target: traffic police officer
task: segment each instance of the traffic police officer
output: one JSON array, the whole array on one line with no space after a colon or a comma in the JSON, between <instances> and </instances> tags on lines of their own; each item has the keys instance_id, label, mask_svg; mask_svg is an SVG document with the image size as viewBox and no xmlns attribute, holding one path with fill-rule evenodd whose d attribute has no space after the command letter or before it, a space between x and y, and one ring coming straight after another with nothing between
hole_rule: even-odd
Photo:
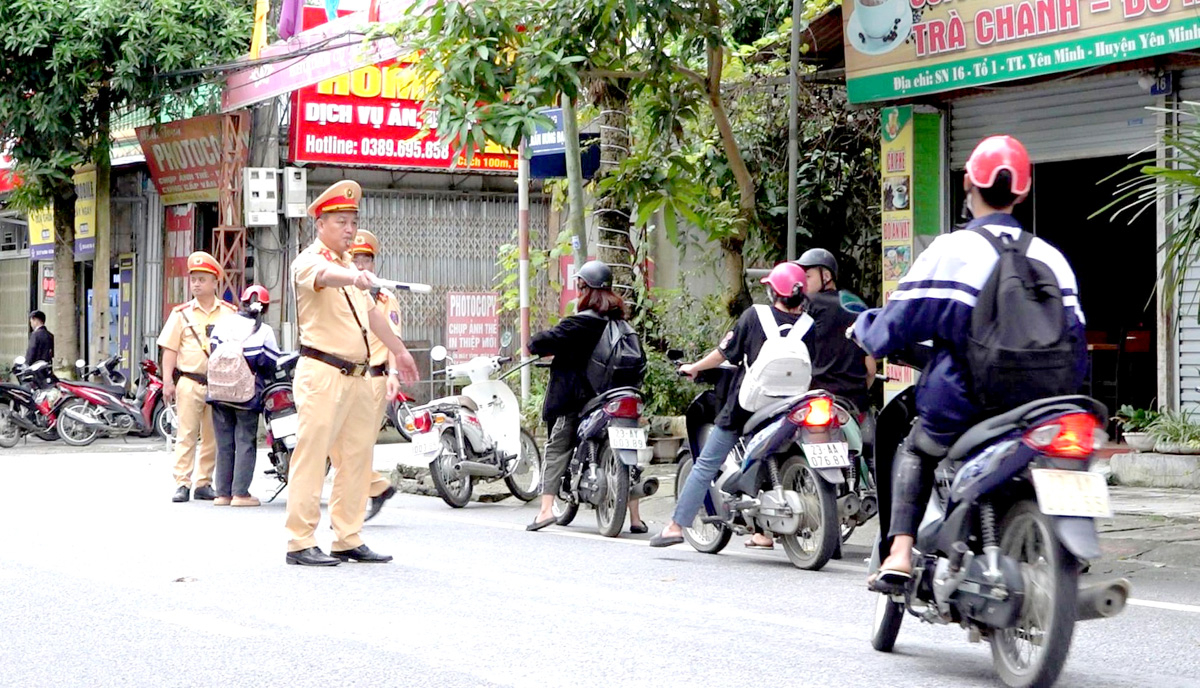
<instances>
[{"instance_id":1,"label":"traffic police officer","mask_svg":"<svg viewBox=\"0 0 1200 688\"><path fill-rule=\"evenodd\" d=\"M370 375L378 407L376 418L376 440L388 403L396 397L400 390L399 375L394 358L383 343L373 333L369 333L368 339L370 347ZM374 233L360 229L350 250L354 265L361 270L375 271L376 256L380 255L380 244ZM365 521L369 520L378 514L387 500L395 496L395 490L388 479L373 469L368 494L370 502ZM390 326L397 337L402 338L400 313L398 301L394 294L386 289L372 290L378 307L382 310Z\"/></svg>"},{"instance_id":2,"label":"traffic police officer","mask_svg":"<svg viewBox=\"0 0 1200 688\"><path fill-rule=\"evenodd\" d=\"M223 269L213 256L199 250L188 257L190 291L194 298L172 309L156 343L163 351L163 393L166 403L176 403L175 481L177 486L173 502L188 502L194 485L194 497L199 500L213 500L216 496L211 486L215 465L216 447L211 408L206 404L209 336L218 319L237 311L233 305L216 297L218 283L223 275ZM199 453L198 469L193 474L194 456Z\"/></svg>"},{"instance_id":3,"label":"traffic police officer","mask_svg":"<svg viewBox=\"0 0 1200 688\"><path fill-rule=\"evenodd\" d=\"M292 262L291 271L296 294L301 356L295 372L294 390L299 418L297 441L289 472L289 497L287 505L288 564L331 567L343 561L386 562L393 558L371 551L361 540L374 442L378 428L376 397L368 374L370 351L368 331L373 332L395 357L403 382L417 381L416 363L392 330L385 315L366 290L374 286L374 274L354 268L348 252L358 231L357 216L361 187L349 180L334 184L309 205L308 212L316 221L317 239ZM320 519L320 497L324 480L326 456L332 459L335 473L329 509L335 536L330 557L318 548L313 534Z\"/></svg>"}]
</instances>

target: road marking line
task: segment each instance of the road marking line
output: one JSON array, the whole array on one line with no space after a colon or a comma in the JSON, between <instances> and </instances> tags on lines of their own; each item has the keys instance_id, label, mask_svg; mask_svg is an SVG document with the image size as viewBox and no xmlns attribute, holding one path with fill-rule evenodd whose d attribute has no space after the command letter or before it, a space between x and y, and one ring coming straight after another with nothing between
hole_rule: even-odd
<instances>
[{"instance_id":1,"label":"road marking line","mask_svg":"<svg viewBox=\"0 0 1200 688\"><path fill-rule=\"evenodd\" d=\"M1132 598L1127 600L1127 605L1182 612L1200 614L1200 606L1158 601L1135 599Z\"/></svg>"}]
</instances>

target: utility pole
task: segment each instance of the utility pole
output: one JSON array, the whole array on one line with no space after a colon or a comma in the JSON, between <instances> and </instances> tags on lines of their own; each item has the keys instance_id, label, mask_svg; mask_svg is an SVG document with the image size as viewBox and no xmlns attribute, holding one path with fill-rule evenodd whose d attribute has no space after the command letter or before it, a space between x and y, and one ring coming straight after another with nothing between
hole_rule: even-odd
<instances>
[{"instance_id":1,"label":"utility pole","mask_svg":"<svg viewBox=\"0 0 1200 688\"><path fill-rule=\"evenodd\" d=\"M789 118L787 228L786 258L790 261L797 258L797 216L798 212L797 185L799 148L798 115L798 82L802 0L792 0L792 17L789 80Z\"/></svg>"},{"instance_id":2,"label":"utility pole","mask_svg":"<svg viewBox=\"0 0 1200 688\"><path fill-rule=\"evenodd\" d=\"M524 141L519 147L518 170L518 204L519 214L518 223L520 326L520 342L522 363L527 364L530 358L528 348L531 331L530 322L530 302L529 285L530 281L529 232L529 183L530 165ZM531 378L530 365L523 365L521 372L521 400L527 402L530 392Z\"/></svg>"}]
</instances>

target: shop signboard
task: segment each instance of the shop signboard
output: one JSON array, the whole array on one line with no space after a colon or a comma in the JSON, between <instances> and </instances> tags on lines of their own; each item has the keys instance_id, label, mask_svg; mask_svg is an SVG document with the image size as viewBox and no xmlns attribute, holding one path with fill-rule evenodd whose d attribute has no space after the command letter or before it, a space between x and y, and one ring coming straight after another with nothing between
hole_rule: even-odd
<instances>
[{"instance_id":1,"label":"shop signboard","mask_svg":"<svg viewBox=\"0 0 1200 688\"><path fill-rule=\"evenodd\" d=\"M491 142L468 161L466 155L454 154L452 145L440 141L431 121L427 124L422 112L425 86L417 76L410 57L406 56L362 67L296 90L292 97L289 154L291 162L355 166L436 170L465 169L484 172L516 173L517 155ZM304 7L303 28L310 29L327 21L326 11L319 7Z\"/></svg>"},{"instance_id":2,"label":"shop signboard","mask_svg":"<svg viewBox=\"0 0 1200 688\"><path fill-rule=\"evenodd\" d=\"M41 273L42 304L51 305L55 304L56 287L56 283L53 263L46 263L42 265Z\"/></svg>"},{"instance_id":3,"label":"shop signboard","mask_svg":"<svg viewBox=\"0 0 1200 688\"><path fill-rule=\"evenodd\" d=\"M193 252L196 209L195 204L182 204L165 208L165 243L163 255L164 259L163 317L164 321L174 307L190 299L187 258Z\"/></svg>"},{"instance_id":4,"label":"shop signboard","mask_svg":"<svg viewBox=\"0 0 1200 688\"><path fill-rule=\"evenodd\" d=\"M222 154L223 115L209 115L162 124L138 127L136 131L154 182L165 206L197 202L217 202L219 198L219 182Z\"/></svg>"},{"instance_id":5,"label":"shop signboard","mask_svg":"<svg viewBox=\"0 0 1200 688\"><path fill-rule=\"evenodd\" d=\"M498 294L494 292L450 292L447 296L447 337L446 346L460 361L475 356L488 356L497 354L500 348L499 333Z\"/></svg>"},{"instance_id":6,"label":"shop signboard","mask_svg":"<svg viewBox=\"0 0 1200 688\"><path fill-rule=\"evenodd\" d=\"M1196 48L1200 43L1200 0L948 0L845 0L844 33L848 98L854 103L899 99L1129 61Z\"/></svg>"},{"instance_id":7,"label":"shop signboard","mask_svg":"<svg viewBox=\"0 0 1200 688\"><path fill-rule=\"evenodd\" d=\"M55 252L55 234L53 210L50 206L30 212L27 218L29 233L30 261L47 260L53 260Z\"/></svg>"},{"instance_id":8,"label":"shop signboard","mask_svg":"<svg viewBox=\"0 0 1200 688\"><path fill-rule=\"evenodd\" d=\"M121 369L128 379L132 379L131 371L134 360L133 343L134 270L135 266L135 256L131 253L120 255L118 259L119 279L119 326L118 351L122 358Z\"/></svg>"},{"instance_id":9,"label":"shop signboard","mask_svg":"<svg viewBox=\"0 0 1200 688\"><path fill-rule=\"evenodd\" d=\"M96 170L92 168L77 172L73 178L76 195L75 208L74 239L74 248L75 260L84 260L92 258L95 254L96 206Z\"/></svg>"}]
</instances>

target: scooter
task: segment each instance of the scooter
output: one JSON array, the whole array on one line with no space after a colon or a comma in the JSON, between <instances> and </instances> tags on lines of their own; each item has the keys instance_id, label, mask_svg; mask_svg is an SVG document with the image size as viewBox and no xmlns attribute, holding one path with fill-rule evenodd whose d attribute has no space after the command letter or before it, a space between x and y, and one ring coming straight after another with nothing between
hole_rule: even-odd
<instances>
[{"instance_id":1,"label":"scooter","mask_svg":"<svg viewBox=\"0 0 1200 688\"><path fill-rule=\"evenodd\" d=\"M87 367L82 359L76 361L76 377L80 380L97 384L115 393L119 392L122 399L140 409L145 426L144 430L132 433L145 438L156 433L164 439L173 438L175 428L175 407L166 403L162 396L163 384L157 363L150 359L144 359L140 365L141 375L134 391L130 394L126 377L117 368L121 362L121 355L115 355L92 367Z\"/></svg>"},{"instance_id":2,"label":"scooter","mask_svg":"<svg viewBox=\"0 0 1200 688\"><path fill-rule=\"evenodd\" d=\"M18 384L0 383L0 447L10 448L16 445L22 437L32 434L46 441L56 440L58 436L56 428L57 416L64 398L62 391L58 388L58 381L47 361L40 361L26 367L24 357L19 356L14 359L13 372Z\"/></svg>"},{"instance_id":3,"label":"scooter","mask_svg":"<svg viewBox=\"0 0 1200 688\"><path fill-rule=\"evenodd\" d=\"M58 434L70 446L88 446L102 435L113 437L134 434L145 436L154 432L152 412L136 406L133 400L126 400L124 390L97 383L59 380L59 386L69 398L63 403L56 426Z\"/></svg>"},{"instance_id":4,"label":"scooter","mask_svg":"<svg viewBox=\"0 0 1200 688\"><path fill-rule=\"evenodd\" d=\"M431 477L439 495L450 507L461 508L469 502L475 480L504 480L512 495L528 503L538 495L542 472L542 456L533 435L520 425L520 406L516 396L503 379L521 367L514 368L500 378L492 379L513 358L508 356L478 356L462 364L454 364L444 346L436 346L430 352L434 362L449 362L444 371L447 380L470 380L459 395L442 398L412 409L412 419L406 421L416 457L429 461ZM503 349L511 344L511 334L505 333L500 341Z\"/></svg>"},{"instance_id":5,"label":"scooter","mask_svg":"<svg viewBox=\"0 0 1200 688\"><path fill-rule=\"evenodd\" d=\"M878 596L871 643L878 652L892 651L906 611L926 623L959 625L967 630L970 642L989 641L995 670L1005 684L1017 688L1052 685L1063 668L1077 621L1107 618L1122 612L1132 588L1124 578L1080 585L1081 568L1101 555L1094 519L1112 516L1104 477L1089 471L1095 445L1102 440L1107 411L1101 403L1081 395L1041 399L992 417L968 430L951 448L936 472L936 488L916 535L913 576L895 590ZM881 535L889 530L892 463L915 417L915 393L911 386L885 406L879 417L875 468L881 503ZM889 363L921 369L928 354L920 351L889 356ZM869 567L875 572L888 551L886 537L878 538Z\"/></svg>"}]
</instances>

